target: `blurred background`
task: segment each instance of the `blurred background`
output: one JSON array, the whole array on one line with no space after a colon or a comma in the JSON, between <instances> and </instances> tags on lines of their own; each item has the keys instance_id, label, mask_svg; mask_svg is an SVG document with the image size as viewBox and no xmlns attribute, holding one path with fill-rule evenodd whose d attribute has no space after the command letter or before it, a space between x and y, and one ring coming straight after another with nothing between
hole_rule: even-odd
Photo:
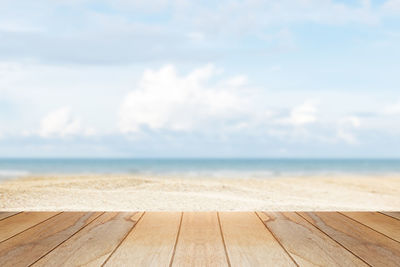
<instances>
[{"instance_id":1,"label":"blurred background","mask_svg":"<svg viewBox=\"0 0 400 267\"><path fill-rule=\"evenodd\" d=\"M195 1L175 0L141 1L40 0L36 1L0 1L0 157L5 158L148 158L216 158L397 158L400 154L400 0L367 1L319 0L264 1L258 0L226 1Z\"/></svg>"}]
</instances>

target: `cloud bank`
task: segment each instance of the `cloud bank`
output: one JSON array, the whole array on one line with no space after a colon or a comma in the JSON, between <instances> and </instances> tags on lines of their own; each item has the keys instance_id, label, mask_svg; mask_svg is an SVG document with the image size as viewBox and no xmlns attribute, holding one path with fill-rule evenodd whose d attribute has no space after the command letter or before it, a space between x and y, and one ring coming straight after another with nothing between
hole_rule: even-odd
<instances>
[{"instance_id":1,"label":"cloud bank","mask_svg":"<svg viewBox=\"0 0 400 267\"><path fill-rule=\"evenodd\" d=\"M119 128L122 133L128 133L137 132L144 128L155 130L187 131L200 130L205 127L209 127L211 124L217 127L227 121L231 121L238 117L247 115L252 112L248 107L248 100L242 87L246 77L241 76L232 78L226 81L212 81L218 74L218 70L212 65L208 65L194 70L186 75L178 75L176 68L172 65L167 65L158 70L149 70L145 71L136 89L129 93L125 98L119 112Z\"/></svg>"},{"instance_id":2,"label":"cloud bank","mask_svg":"<svg viewBox=\"0 0 400 267\"><path fill-rule=\"evenodd\" d=\"M399 0L372 1L308 0L269 1L265 0L214 1L159 0L155 2L117 0L3 1L0 12L0 156L40 154L44 155L126 155L130 156L187 155L265 156L332 155L400 155L399 91L400 83L398 72L400 59Z\"/></svg>"},{"instance_id":3,"label":"cloud bank","mask_svg":"<svg viewBox=\"0 0 400 267\"><path fill-rule=\"evenodd\" d=\"M64 107L59 109L52 111L44 117L41 121L40 125L40 129L38 132L39 136L46 138L53 137L61 137L61 138L70 136L83 135L87 136L94 135L95 131L91 128L85 128L83 127L79 118L72 116L70 107Z\"/></svg>"}]
</instances>

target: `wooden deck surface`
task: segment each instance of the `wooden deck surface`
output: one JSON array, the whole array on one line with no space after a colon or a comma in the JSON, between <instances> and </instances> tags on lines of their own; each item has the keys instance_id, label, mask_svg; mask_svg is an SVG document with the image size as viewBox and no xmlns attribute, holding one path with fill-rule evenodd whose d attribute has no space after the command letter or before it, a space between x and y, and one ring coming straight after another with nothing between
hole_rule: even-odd
<instances>
[{"instance_id":1,"label":"wooden deck surface","mask_svg":"<svg viewBox=\"0 0 400 267\"><path fill-rule=\"evenodd\" d=\"M400 212L224 212L44 212L0 212L0 266L187 266L400 266Z\"/></svg>"}]
</instances>

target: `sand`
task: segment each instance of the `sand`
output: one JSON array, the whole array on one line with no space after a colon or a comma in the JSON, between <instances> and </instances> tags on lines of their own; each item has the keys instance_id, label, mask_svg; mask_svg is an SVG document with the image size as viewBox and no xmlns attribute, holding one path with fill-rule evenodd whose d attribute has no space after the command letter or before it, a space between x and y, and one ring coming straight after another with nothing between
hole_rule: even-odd
<instances>
[{"instance_id":1,"label":"sand","mask_svg":"<svg viewBox=\"0 0 400 267\"><path fill-rule=\"evenodd\" d=\"M84 176L73 175L69 176L53 176L29 177L0 182L0 210L7 211L108 211L213 211L277 210L284 211L324 211L375 210L400 211L400 176L365 176L301 177L293 177L257 179L232 179L153 178L122 175L97 176L93 175Z\"/></svg>"}]
</instances>

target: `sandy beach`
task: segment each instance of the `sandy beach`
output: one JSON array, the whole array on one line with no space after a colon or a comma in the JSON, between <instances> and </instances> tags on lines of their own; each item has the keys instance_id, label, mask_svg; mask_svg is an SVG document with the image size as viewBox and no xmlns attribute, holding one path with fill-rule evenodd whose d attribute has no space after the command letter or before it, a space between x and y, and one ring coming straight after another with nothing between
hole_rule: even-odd
<instances>
[{"instance_id":1,"label":"sandy beach","mask_svg":"<svg viewBox=\"0 0 400 267\"><path fill-rule=\"evenodd\" d=\"M80 211L130 211L135 210L158 211L233 211L256 210L303 211L360 210L400 210L400 177L396 176L367 177L359 176L309 177L297 177L258 179L219 179L147 178L124 175L97 176L93 175L81 176L52 176L30 177L4 181L0 183L0 210L5 211L23 210Z\"/></svg>"}]
</instances>

